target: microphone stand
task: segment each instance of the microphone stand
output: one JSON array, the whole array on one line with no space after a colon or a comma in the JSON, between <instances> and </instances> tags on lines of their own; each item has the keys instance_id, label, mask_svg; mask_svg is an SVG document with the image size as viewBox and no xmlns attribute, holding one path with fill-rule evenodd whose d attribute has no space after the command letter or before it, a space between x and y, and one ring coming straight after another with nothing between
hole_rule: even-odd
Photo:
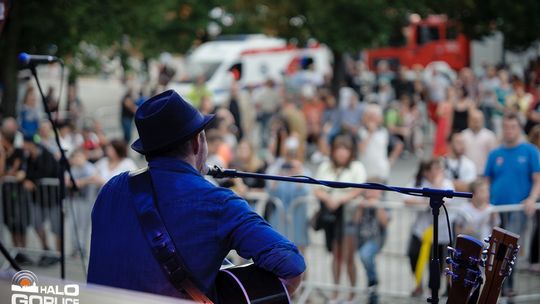
<instances>
[{"instance_id":1,"label":"microphone stand","mask_svg":"<svg viewBox=\"0 0 540 304\"><path fill-rule=\"evenodd\" d=\"M19 271L21 270L20 266L17 263L11 256L8 251L4 246L0 240L0 251L4 256L14 270Z\"/></svg>"},{"instance_id":2,"label":"microphone stand","mask_svg":"<svg viewBox=\"0 0 540 304\"><path fill-rule=\"evenodd\" d=\"M57 125L53 118L50 110L47 105L46 98L43 92L37 73L35 65L30 64L29 67L36 81L38 89L40 93L45 111L48 119L52 126L55 138L55 140L60 152L59 169L58 173L59 185L59 194L57 203L59 207L60 217L60 247L61 280L65 280L65 229L64 221L65 215L63 202L66 195L65 172L67 172L75 192L78 188L72 174L70 165L63 149L60 143L60 139L57 128Z\"/></svg>"},{"instance_id":3,"label":"microphone stand","mask_svg":"<svg viewBox=\"0 0 540 304\"><path fill-rule=\"evenodd\" d=\"M472 198L472 193L464 192L456 192L452 190L447 190L427 188L409 188L389 186L376 183L355 183L320 180L305 176L280 176L238 171L233 169L223 169L217 166L208 170L207 175L217 178L250 178L290 182L310 184L321 185L333 188L354 188L369 189L387 191L392 191L408 195L424 197L430 198L429 199L433 217L433 229L432 258L430 264L430 281L429 286L431 289L431 297L427 299L427 302L437 304L439 301L438 294L440 286L440 269L439 267L440 261L437 248L438 242L438 217L440 209L444 203L444 198L451 198L455 197L468 198Z\"/></svg>"}]
</instances>

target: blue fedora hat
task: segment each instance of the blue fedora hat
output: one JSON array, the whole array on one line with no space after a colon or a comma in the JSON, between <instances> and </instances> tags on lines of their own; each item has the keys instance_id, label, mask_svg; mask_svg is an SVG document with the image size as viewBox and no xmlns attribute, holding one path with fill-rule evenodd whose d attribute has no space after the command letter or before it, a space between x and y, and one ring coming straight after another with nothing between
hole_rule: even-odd
<instances>
[{"instance_id":1,"label":"blue fedora hat","mask_svg":"<svg viewBox=\"0 0 540 304\"><path fill-rule=\"evenodd\" d=\"M213 119L215 115L203 115L200 112L173 90L168 90L152 97L143 103L137 110L135 114L135 123L140 137L131 146L132 149L141 154L147 154L158 151L175 143L185 142L204 129Z\"/></svg>"}]
</instances>

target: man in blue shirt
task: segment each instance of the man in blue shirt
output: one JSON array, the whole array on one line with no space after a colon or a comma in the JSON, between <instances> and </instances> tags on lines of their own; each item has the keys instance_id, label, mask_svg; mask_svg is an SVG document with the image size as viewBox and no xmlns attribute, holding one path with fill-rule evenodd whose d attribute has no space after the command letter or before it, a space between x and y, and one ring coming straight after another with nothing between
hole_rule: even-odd
<instances>
[{"instance_id":1,"label":"man in blue shirt","mask_svg":"<svg viewBox=\"0 0 540 304\"><path fill-rule=\"evenodd\" d=\"M512 232L519 234L523 233L528 216L532 216L535 211L535 204L540 194L540 161L537 148L531 144L522 140L522 130L519 119L515 114L509 114L504 117L502 128L503 134L502 141L502 145L494 150L489 154L485 169L484 175L490 184L490 192L491 202L493 205L514 204L523 204L523 211L506 212L501 214L503 227ZM502 291L510 295L514 292L512 290L513 281L511 276L508 281L508 286Z\"/></svg>"},{"instance_id":2,"label":"man in blue shirt","mask_svg":"<svg viewBox=\"0 0 540 304\"><path fill-rule=\"evenodd\" d=\"M217 187L205 180L201 174L206 169L207 146L204 128L214 119L213 115L204 116L173 91L169 90L155 96L142 104L136 112L135 121L140 137L132 146L134 150L144 155L149 163L149 169L156 197L155 203L191 279L200 290L214 300L216 295L214 281L224 258L233 249L246 259L253 259L255 264L281 278L291 293L298 287L306 265L296 246L274 230L259 216L251 210L246 201L227 189ZM92 237L88 278L87 282L172 296L182 297L182 293L173 286L155 258L141 228L128 184L129 173L123 173L111 179L102 189L95 204L92 215Z\"/></svg>"}]
</instances>

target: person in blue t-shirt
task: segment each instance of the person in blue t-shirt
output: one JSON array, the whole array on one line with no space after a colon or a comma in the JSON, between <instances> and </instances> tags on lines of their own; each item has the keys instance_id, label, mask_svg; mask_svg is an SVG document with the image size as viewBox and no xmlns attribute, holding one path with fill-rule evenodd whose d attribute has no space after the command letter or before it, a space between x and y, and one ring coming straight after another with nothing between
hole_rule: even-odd
<instances>
[{"instance_id":1,"label":"person in blue t-shirt","mask_svg":"<svg viewBox=\"0 0 540 304\"><path fill-rule=\"evenodd\" d=\"M520 234L524 231L527 218L533 215L535 211L535 204L540 194L540 161L537 148L533 145L523 140L522 129L518 116L514 114L508 114L504 116L502 124L502 145L494 150L489 154L484 173L485 176L490 185L491 204L495 205L514 204L523 204L523 211L506 212L501 215L502 225L505 229L515 233ZM511 275L503 292L510 296L512 293L513 282Z\"/></svg>"},{"instance_id":2,"label":"person in blue t-shirt","mask_svg":"<svg viewBox=\"0 0 540 304\"><path fill-rule=\"evenodd\" d=\"M206 167L208 148L204 129L213 121L214 115L203 115L171 89L146 100L138 109L135 115L135 123L140 136L131 146L136 151L144 155L149 163L149 171L155 196L154 202L191 280L196 287L210 298L216 301L216 290L214 282L223 260L233 248L244 259L253 259L255 264L281 278L290 293L300 284L302 274L306 268L304 259L295 245L277 232L248 206L246 201L234 194L231 190L214 186L202 176ZM129 174L125 172L114 177L103 186L94 206L92 214L92 234L88 276L87 282L171 296L183 297L182 293L174 287L152 253L152 249L143 234L134 205L137 198L128 185Z\"/></svg>"}]
</instances>

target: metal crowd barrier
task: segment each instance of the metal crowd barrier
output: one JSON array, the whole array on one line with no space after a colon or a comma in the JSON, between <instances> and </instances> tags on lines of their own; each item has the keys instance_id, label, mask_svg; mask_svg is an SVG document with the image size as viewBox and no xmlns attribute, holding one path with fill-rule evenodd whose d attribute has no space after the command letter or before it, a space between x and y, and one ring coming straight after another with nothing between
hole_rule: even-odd
<instances>
[{"instance_id":1,"label":"metal crowd barrier","mask_svg":"<svg viewBox=\"0 0 540 304\"><path fill-rule=\"evenodd\" d=\"M386 239L382 249L378 254L376 260L379 283L377 289L379 295L389 299L409 298L415 284L415 280L407 256L407 250L411 234L411 228L417 212L427 210L426 207L416 207L406 206L401 202L384 201L379 203L378 208L385 208L390 214L391 218L387 228ZM340 292L343 298L347 298L349 293L356 293L356 299L362 301L367 300L367 281L365 273L356 251L355 255L357 274L357 283L350 287L346 271L343 267L340 284L334 284L331 270L332 256L325 247L323 231L314 231L310 228L310 244L306 251L305 256L308 267L306 275L296 302L305 303L312 297L331 299L334 292ZM532 249L530 242L534 229L539 229L533 218L529 218L525 230L520 237L521 249L514 272L514 288L518 295L512 299L516 302L538 301L540 297L540 275L529 270L529 256ZM292 202L286 212L288 222L293 221L291 216L296 208L303 204L308 204L308 221L319 207L318 199L312 197L302 197ZM451 223L459 216L467 216L458 206L468 202L462 201L453 201L446 204L449 210ZM521 205L494 206L493 212L502 213L523 210ZM427 285L429 275L427 266L423 276L424 296L413 299L423 303L429 292ZM441 296L447 287L444 278L441 285ZM439 220L446 222L442 208ZM540 211L540 203L535 207ZM294 229L294 225L289 225L290 229Z\"/></svg>"},{"instance_id":2,"label":"metal crowd barrier","mask_svg":"<svg viewBox=\"0 0 540 304\"><path fill-rule=\"evenodd\" d=\"M58 183L56 179L44 179L39 182L34 193L25 190L20 183L11 178L5 178L1 185L0 215L3 221L0 227L0 238L13 255L20 252L38 255L48 254L59 255L50 234L55 232L59 223L57 199L58 193ZM390 213L390 221L386 231L386 240L376 259L379 283L378 294L387 298L408 298L414 286L414 279L406 253L411 235L410 231L417 212L428 208L406 206L401 202L384 201L379 203L378 208L384 208ZM331 272L332 254L325 248L324 231L315 231L308 227L310 241L305 253L308 269L301 290L295 302L304 303L315 296L330 299L335 291L346 295L350 292L355 292L358 299L365 299L367 287L366 276L356 252L357 283L351 287L348 283L346 271L342 271L341 284L334 284ZM312 196L299 197L289 204L287 209L282 201L263 192L253 192L246 195L246 199L251 201L256 212L263 215L270 203L274 206L273 211L274 227L285 235L294 235L295 224L293 215L298 208L305 207L306 213L305 222L299 225L308 225L310 220L319 207L318 200ZM529 256L532 249L530 243L531 235L538 226L533 220L529 218L525 231L521 236L521 251L515 271L515 285L518 295L513 301L540 299L540 275L529 270ZM34 239L28 242L26 247L13 247L12 236L14 232L25 232ZM36 232L44 223L48 237L48 247L54 251L44 251ZM493 212L503 213L523 210L521 205L494 206ZM460 212L457 200L446 203L453 220ZM427 284L428 276L426 267L423 278L425 296L416 299L420 302L424 301L428 291ZM441 292L447 289L443 280ZM440 221L445 221L442 209ZM540 211L540 203L535 206ZM67 235L70 229L66 225ZM67 210L68 218L71 213Z\"/></svg>"},{"instance_id":3,"label":"metal crowd barrier","mask_svg":"<svg viewBox=\"0 0 540 304\"><path fill-rule=\"evenodd\" d=\"M34 190L25 189L22 183L17 181L14 177L4 177L0 184L0 217L2 221L0 225L0 239L13 257L23 254L30 258L35 266L39 266L39 262L42 257L59 257L59 250L57 246L60 228L59 181L55 178L43 178L37 182ZM64 202L65 212L65 232L66 254L76 253L80 245L84 255L88 257L88 247L91 211L97 191L97 187L91 191L87 197L78 200L69 195ZM23 244L17 241L23 239ZM3 266L8 266L6 261ZM74 236L77 231L78 237ZM81 263L77 259L76 263Z\"/></svg>"},{"instance_id":4,"label":"metal crowd barrier","mask_svg":"<svg viewBox=\"0 0 540 304\"><path fill-rule=\"evenodd\" d=\"M383 247L376 257L379 283L377 288L378 294L386 299L398 299L409 298L415 284L415 279L411 269L407 254L407 250L411 236L411 228L418 212L427 210L428 207L410 206L405 206L403 202L391 201L384 201L379 203L378 208L384 208L390 213L390 220L386 232L386 237ZM324 231L314 231L309 227L310 243L305 252L305 256L308 267L301 290L297 296L296 303L306 303L312 297L330 299L334 292L340 292L343 298L347 298L349 293L356 293L356 299L362 301L367 299L367 280L363 266L359 260L357 252L355 252L357 279L355 286L350 286L344 267L339 285L334 284L331 270L332 254L325 248ZM538 225L533 218L529 218L525 229L520 238L521 248L517 263L514 271L515 289L518 295L512 301L519 302L536 301L540 299L540 275L529 270L529 257L532 249L530 242L534 229L538 229ZM276 229L287 235L294 235L295 228L293 215L302 205L306 205L306 223L302 224L308 225L313 215L319 207L319 201L313 196L298 197L286 208L276 207L277 218L285 219L287 231L284 231L283 220L273 224ZM459 217L469 217L459 206L468 202L461 200L448 200L446 204L449 214L449 218L452 223ZM264 193L249 194L257 198L254 210L262 215L268 202L275 199ZM493 206L492 211L500 214L523 210L521 205ZM411 298L412 301L425 302L429 292L427 285L429 274L426 266L423 276L424 295L418 298ZM445 279L441 277L441 297L447 288ZM443 209L439 221L446 223ZM540 211L540 203L535 206ZM455 239L455 231L451 230Z\"/></svg>"}]
</instances>

